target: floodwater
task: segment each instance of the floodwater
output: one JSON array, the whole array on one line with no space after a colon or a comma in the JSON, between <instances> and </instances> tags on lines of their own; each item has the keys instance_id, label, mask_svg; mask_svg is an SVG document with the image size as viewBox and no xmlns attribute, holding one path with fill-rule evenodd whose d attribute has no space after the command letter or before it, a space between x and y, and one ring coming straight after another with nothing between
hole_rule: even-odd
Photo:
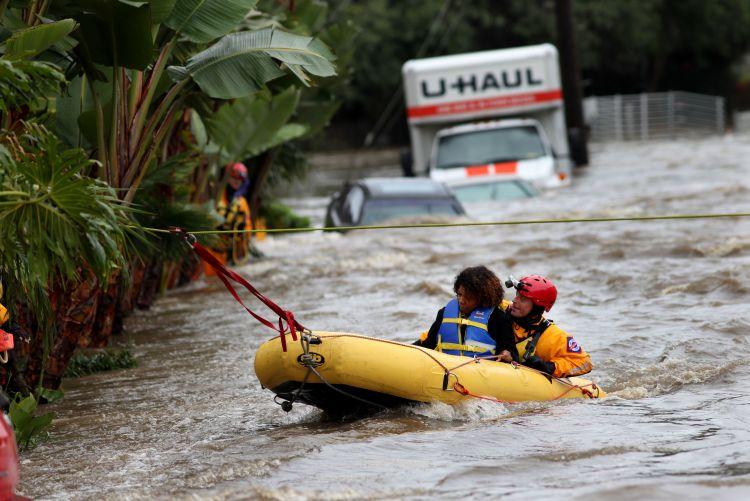
<instances>
[{"instance_id":1,"label":"floodwater","mask_svg":"<svg viewBox=\"0 0 750 501\"><path fill-rule=\"evenodd\" d=\"M297 403L288 415L260 387L252 369L255 350L273 332L252 320L216 280L199 282L163 297L150 311L137 313L125 324L140 365L135 369L65 381L66 398L52 407L58 415L49 441L22 455L22 493L44 499L407 499L504 497L508 499L750 499L750 303L750 218L595 223L353 232L345 235L310 233L268 239L259 246L267 258L239 269L263 292L291 311L310 329L352 331L409 342L434 319L435 311L450 299L453 276L465 266L485 264L503 276L539 273L552 277L561 292L551 316L590 353L597 368L589 375L612 395L604 400L504 405L470 400L456 409L442 404L413 406L350 422L326 422L318 411ZM750 211L750 140L732 136L691 141L596 146L591 166L577 176L571 187L505 206L467 208L477 220L501 220ZM308 198L295 203L321 222L326 199Z\"/></svg>"}]
</instances>

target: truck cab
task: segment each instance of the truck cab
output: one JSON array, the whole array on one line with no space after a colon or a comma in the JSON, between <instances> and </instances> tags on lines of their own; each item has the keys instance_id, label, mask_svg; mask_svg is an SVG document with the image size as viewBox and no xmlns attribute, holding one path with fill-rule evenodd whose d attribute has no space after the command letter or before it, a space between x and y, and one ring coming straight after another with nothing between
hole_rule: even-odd
<instances>
[{"instance_id":1,"label":"truck cab","mask_svg":"<svg viewBox=\"0 0 750 501\"><path fill-rule=\"evenodd\" d=\"M516 176L532 183L541 188L558 187L568 181L565 175L558 171L555 152L541 124L535 119L508 119L504 120L464 124L439 130L433 143L429 164L429 175L434 179L452 185L480 182L484 179L499 176Z\"/></svg>"},{"instance_id":2,"label":"truck cab","mask_svg":"<svg viewBox=\"0 0 750 501\"><path fill-rule=\"evenodd\" d=\"M474 184L493 178L514 176L529 181L542 188L555 187L569 183L571 166L559 71L557 48L550 44L540 45L453 55L407 61L402 67L413 162L412 171L452 185L465 183L470 179Z\"/></svg>"}]
</instances>

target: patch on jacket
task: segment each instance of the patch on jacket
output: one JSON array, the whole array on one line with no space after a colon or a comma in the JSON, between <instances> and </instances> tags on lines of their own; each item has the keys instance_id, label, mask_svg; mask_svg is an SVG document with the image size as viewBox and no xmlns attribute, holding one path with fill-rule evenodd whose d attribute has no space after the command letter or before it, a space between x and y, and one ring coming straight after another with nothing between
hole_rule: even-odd
<instances>
[{"instance_id":1,"label":"patch on jacket","mask_svg":"<svg viewBox=\"0 0 750 501\"><path fill-rule=\"evenodd\" d=\"M567 348L568 352L579 353L581 352L581 348L575 340L571 337L567 337Z\"/></svg>"}]
</instances>

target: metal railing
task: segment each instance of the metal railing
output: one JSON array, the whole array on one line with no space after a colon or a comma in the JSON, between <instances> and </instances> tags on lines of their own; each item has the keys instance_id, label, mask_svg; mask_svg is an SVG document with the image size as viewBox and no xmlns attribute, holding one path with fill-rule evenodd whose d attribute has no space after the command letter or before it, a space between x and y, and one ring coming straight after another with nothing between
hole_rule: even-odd
<instances>
[{"instance_id":1,"label":"metal railing","mask_svg":"<svg viewBox=\"0 0 750 501\"><path fill-rule=\"evenodd\" d=\"M723 134L725 129L725 105L723 97L712 96L679 91L630 95L598 96L586 98L584 104L586 121L590 128L590 141L617 141L663 139L669 139L710 134Z\"/></svg>"}]
</instances>

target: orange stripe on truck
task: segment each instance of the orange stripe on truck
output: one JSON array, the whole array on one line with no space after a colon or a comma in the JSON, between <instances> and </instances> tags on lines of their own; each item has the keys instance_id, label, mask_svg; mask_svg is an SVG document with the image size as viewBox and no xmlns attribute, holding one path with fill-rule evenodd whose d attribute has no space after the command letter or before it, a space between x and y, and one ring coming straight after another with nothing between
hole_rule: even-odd
<instances>
[{"instance_id":1,"label":"orange stripe on truck","mask_svg":"<svg viewBox=\"0 0 750 501\"><path fill-rule=\"evenodd\" d=\"M464 169L467 177L482 176L496 174L515 174L517 171L517 162L508 162L492 164L468 166Z\"/></svg>"},{"instance_id":2,"label":"orange stripe on truck","mask_svg":"<svg viewBox=\"0 0 750 501\"><path fill-rule=\"evenodd\" d=\"M465 168L466 174L468 177L489 175L489 165L483 165L481 166L470 166Z\"/></svg>"},{"instance_id":3,"label":"orange stripe on truck","mask_svg":"<svg viewBox=\"0 0 750 501\"><path fill-rule=\"evenodd\" d=\"M510 162L498 163L494 164L494 174L515 174L517 171L517 162Z\"/></svg>"}]
</instances>

